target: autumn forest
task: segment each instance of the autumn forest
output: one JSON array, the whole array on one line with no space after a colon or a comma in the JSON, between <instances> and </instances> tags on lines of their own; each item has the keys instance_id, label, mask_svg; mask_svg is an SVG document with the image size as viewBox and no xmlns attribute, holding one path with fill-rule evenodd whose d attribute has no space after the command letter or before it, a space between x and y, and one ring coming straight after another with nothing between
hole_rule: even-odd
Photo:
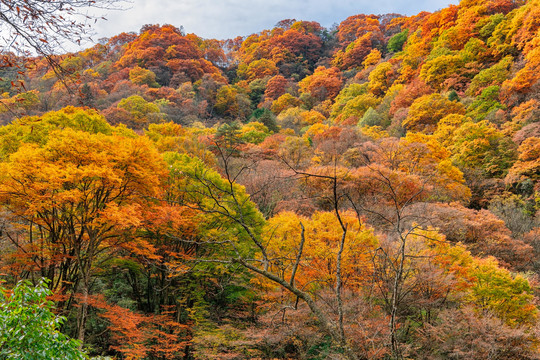
<instances>
[{"instance_id":1,"label":"autumn forest","mask_svg":"<svg viewBox=\"0 0 540 360\"><path fill-rule=\"evenodd\" d=\"M197 360L202 359L540 359L540 0L463 0L438 11L413 15L354 15L328 29L313 21L282 20L273 28L248 36L225 40L205 39L172 25L146 25L137 33L120 33L78 53L24 57L4 52L0 61L0 359L23 359L17 349L26 349L25 359ZM23 306L48 325L24 325ZM44 346L32 353L31 327L40 332L35 339Z\"/></svg>"}]
</instances>

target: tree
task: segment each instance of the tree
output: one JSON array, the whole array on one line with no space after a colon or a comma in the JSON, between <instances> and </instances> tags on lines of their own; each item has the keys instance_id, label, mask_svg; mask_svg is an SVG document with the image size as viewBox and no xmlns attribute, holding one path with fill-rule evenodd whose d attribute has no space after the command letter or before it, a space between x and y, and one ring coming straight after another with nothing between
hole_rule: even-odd
<instances>
[{"instance_id":1,"label":"tree","mask_svg":"<svg viewBox=\"0 0 540 360\"><path fill-rule=\"evenodd\" d=\"M275 76L279 71L274 62L270 60L264 59L252 61L249 65L243 64L238 69L237 74L242 77L250 81L263 78L269 76Z\"/></svg>"},{"instance_id":2,"label":"tree","mask_svg":"<svg viewBox=\"0 0 540 360\"><path fill-rule=\"evenodd\" d=\"M492 258L476 259L471 275L477 279L471 290L471 300L477 304L481 309L490 311L506 322L509 326L524 325L534 326L536 320L538 311L531 301L533 299L532 290L528 281L520 275L513 275L507 270L499 267L497 261Z\"/></svg>"},{"instance_id":3,"label":"tree","mask_svg":"<svg viewBox=\"0 0 540 360\"><path fill-rule=\"evenodd\" d=\"M288 93L285 93L273 101L271 108L272 112L277 115L284 111L284 110L300 105L300 100L292 95Z\"/></svg>"},{"instance_id":4,"label":"tree","mask_svg":"<svg viewBox=\"0 0 540 360\"><path fill-rule=\"evenodd\" d=\"M150 87L159 87L155 80L156 80L156 76L151 70L144 69L137 66L129 71L129 78L132 83L139 85L147 85Z\"/></svg>"},{"instance_id":5,"label":"tree","mask_svg":"<svg viewBox=\"0 0 540 360\"><path fill-rule=\"evenodd\" d=\"M278 98L286 92L286 88L288 83L287 79L281 75L276 75L268 80L267 86L265 92L265 97L268 99L274 100Z\"/></svg>"},{"instance_id":6,"label":"tree","mask_svg":"<svg viewBox=\"0 0 540 360\"><path fill-rule=\"evenodd\" d=\"M243 120L249 116L251 112L251 103L249 97L243 93L235 86L226 85L226 86L221 87L217 93L215 107L216 113L227 118L237 118Z\"/></svg>"},{"instance_id":7,"label":"tree","mask_svg":"<svg viewBox=\"0 0 540 360\"><path fill-rule=\"evenodd\" d=\"M503 177L515 161L516 155L515 144L500 131L491 123L487 119L477 123L471 122L465 122L454 131L452 144L449 149L453 154L453 160L460 166L465 167L481 169L484 173L494 177Z\"/></svg>"},{"instance_id":8,"label":"tree","mask_svg":"<svg viewBox=\"0 0 540 360\"><path fill-rule=\"evenodd\" d=\"M395 53L401 51L405 42L407 39L408 34L408 30L405 30L401 32L392 36L388 41L387 46L387 50L393 53Z\"/></svg>"},{"instance_id":9,"label":"tree","mask_svg":"<svg viewBox=\"0 0 540 360\"><path fill-rule=\"evenodd\" d=\"M420 333L416 340L416 347L414 355L422 359L428 358L433 359L464 358L475 360L494 359L502 359L531 360L537 358L538 347L535 337L524 327L510 327L490 312L479 313L474 307L467 306L462 308L442 310L437 322L433 324L426 324L420 329Z\"/></svg>"},{"instance_id":10,"label":"tree","mask_svg":"<svg viewBox=\"0 0 540 360\"><path fill-rule=\"evenodd\" d=\"M373 70L369 75L369 89L374 95L379 96L384 96L392 84L395 77L395 73L393 70L392 64L389 62L383 62L376 66Z\"/></svg>"},{"instance_id":11,"label":"tree","mask_svg":"<svg viewBox=\"0 0 540 360\"><path fill-rule=\"evenodd\" d=\"M146 25L141 30L141 35L127 44L120 59L115 64L118 68L139 66L152 71L156 74L156 82L161 85L168 85L174 76L183 77L193 82L200 80L206 73L219 82L226 83L219 69L210 62L204 58L204 53L198 46L199 38L185 35L182 30L170 25Z\"/></svg>"},{"instance_id":12,"label":"tree","mask_svg":"<svg viewBox=\"0 0 540 360\"><path fill-rule=\"evenodd\" d=\"M384 119L378 112L371 107L365 112L365 113L363 117L359 120L358 125L359 127L370 126L380 126L382 123Z\"/></svg>"},{"instance_id":13,"label":"tree","mask_svg":"<svg viewBox=\"0 0 540 360\"><path fill-rule=\"evenodd\" d=\"M143 118L150 113L159 113L159 107L153 103L147 102L142 96L134 95L123 99L118 103L118 107L130 112L132 116L139 120Z\"/></svg>"},{"instance_id":14,"label":"tree","mask_svg":"<svg viewBox=\"0 0 540 360\"><path fill-rule=\"evenodd\" d=\"M372 42L371 33L368 33L352 42L343 50L339 50L334 56L332 63L332 65L337 67L342 70L347 70L351 68L359 68L362 64L366 57L371 53L372 49Z\"/></svg>"},{"instance_id":15,"label":"tree","mask_svg":"<svg viewBox=\"0 0 540 360\"><path fill-rule=\"evenodd\" d=\"M467 114L477 121L485 119L489 114L501 109L505 110L507 108L505 106L499 103L499 86L489 86L484 89L474 102L470 104L467 110Z\"/></svg>"},{"instance_id":16,"label":"tree","mask_svg":"<svg viewBox=\"0 0 540 360\"><path fill-rule=\"evenodd\" d=\"M444 81L464 67L464 62L459 55L441 55L425 62L421 69L420 76L427 84L440 89L443 85Z\"/></svg>"},{"instance_id":17,"label":"tree","mask_svg":"<svg viewBox=\"0 0 540 360\"><path fill-rule=\"evenodd\" d=\"M239 176L246 168L235 169L231 167L231 153L225 151L217 142L216 147L225 172L223 177L213 170L206 168L200 160L183 155L171 158L173 167L180 176L177 189L180 201L187 206L193 207L205 215L201 220L201 228L205 229L207 244L218 246L219 251L213 255L219 257L211 260L231 264L237 264L257 274L282 287L305 302L319 322L321 327L344 352L349 359L357 359L347 343L343 325L342 282L342 263L348 229L347 223L338 210L338 196L335 192L334 224L337 244L340 248L335 254L335 275L334 286L337 302L337 316L336 321L326 313L314 296L294 281L303 255L303 249L305 229L302 224L300 244L289 276L285 276L282 272L276 270L272 265L277 260L262 235L265 221L242 187L235 182ZM330 181L337 181L337 178L322 176ZM214 228L219 223L219 232Z\"/></svg>"},{"instance_id":18,"label":"tree","mask_svg":"<svg viewBox=\"0 0 540 360\"><path fill-rule=\"evenodd\" d=\"M534 137L529 137L518 147L518 159L510 169L507 178L507 182L517 182L521 180L530 179L537 181L540 173L540 138Z\"/></svg>"},{"instance_id":19,"label":"tree","mask_svg":"<svg viewBox=\"0 0 540 360\"><path fill-rule=\"evenodd\" d=\"M57 75L67 74L53 56L58 49L62 49L66 42L70 42L80 45L83 40L87 39L91 33L90 20L98 20L100 16L90 15L88 9L119 9L119 5L125 0L76 0L58 1L36 0L0 0L0 32L5 36L0 49L6 64L15 65L5 54L14 53L21 55L29 55L33 52L44 57Z\"/></svg>"},{"instance_id":20,"label":"tree","mask_svg":"<svg viewBox=\"0 0 540 360\"><path fill-rule=\"evenodd\" d=\"M430 133L434 131L439 120L450 114L465 114L465 108L461 103L450 101L445 97L435 92L434 94L421 96L414 101L411 106L407 117L403 122L403 126L410 131L420 131Z\"/></svg>"},{"instance_id":21,"label":"tree","mask_svg":"<svg viewBox=\"0 0 540 360\"><path fill-rule=\"evenodd\" d=\"M381 31L381 26L379 22L379 16L373 15L365 15L361 14L348 17L348 18L340 23L338 29L337 38L341 45L346 47L356 39L368 34L379 42L373 45L380 45L383 39L383 35Z\"/></svg>"},{"instance_id":22,"label":"tree","mask_svg":"<svg viewBox=\"0 0 540 360\"><path fill-rule=\"evenodd\" d=\"M269 110L265 108L259 108L253 112L251 119L255 119L260 122L261 122L271 131L275 133L279 132L279 128L276 121L276 116Z\"/></svg>"},{"instance_id":23,"label":"tree","mask_svg":"<svg viewBox=\"0 0 540 360\"><path fill-rule=\"evenodd\" d=\"M340 167L314 167L302 172L306 177L306 184L311 194L328 207L334 207L336 195L342 207L348 206L355 210L359 218L364 218L381 233L380 237L385 240L386 245L375 253L377 259L375 266L379 268L380 277L376 277L376 283L385 283L381 286L385 304L385 310L389 318L389 339L392 355L399 358L402 354L401 325L404 320L401 316L409 292L414 259L418 252L411 244L416 239L430 239L434 237L435 231L422 231L418 225L427 224L427 216L417 216L408 211L415 203L447 199L466 200L470 193L464 185L463 175L448 162L450 154L435 142L430 143L426 135L412 134L399 141L395 139L384 139L377 143L366 143L361 151L358 168L351 170Z\"/></svg>"},{"instance_id":24,"label":"tree","mask_svg":"<svg viewBox=\"0 0 540 360\"><path fill-rule=\"evenodd\" d=\"M371 93L367 93L367 87L357 84L352 84L343 89L337 97L335 103L332 108L331 118L334 118L337 123L351 124L356 124L364 115L369 108L375 108L380 104L381 100Z\"/></svg>"},{"instance_id":25,"label":"tree","mask_svg":"<svg viewBox=\"0 0 540 360\"><path fill-rule=\"evenodd\" d=\"M111 135L114 128L110 126L104 118L96 110L83 109L70 106L58 111L49 112L40 116L25 117L14 121L9 125L0 128L0 156L2 160L6 160L22 146L29 143L39 146L46 144L53 132L59 129L68 128L77 131L83 131L92 134L102 134Z\"/></svg>"},{"instance_id":26,"label":"tree","mask_svg":"<svg viewBox=\"0 0 540 360\"><path fill-rule=\"evenodd\" d=\"M392 101L389 113L392 115L399 109L406 108L410 107L413 102L418 98L424 95L427 95L433 92L431 88L425 84L422 80L416 78L410 82L407 86L403 87Z\"/></svg>"},{"instance_id":27,"label":"tree","mask_svg":"<svg viewBox=\"0 0 540 360\"><path fill-rule=\"evenodd\" d=\"M143 138L132 138L116 135L93 134L68 128L53 132L47 142L41 147L28 143L24 144L1 165L3 175L0 187L0 202L12 215L14 221L25 225L28 229L27 240L16 244L30 274L38 273L51 279L51 288L63 291L73 297L75 291L79 290L81 303L78 316L78 339L84 343L88 310L87 301L90 291L92 275L96 263L102 254L109 249L124 246L135 250L141 243L125 235L141 225L141 209L148 205L148 196L155 196L164 173L164 164L150 142Z\"/></svg>"},{"instance_id":28,"label":"tree","mask_svg":"<svg viewBox=\"0 0 540 360\"><path fill-rule=\"evenodd\" d=\"M192 206L205 215L204 224L219 224L219 231L206 232L205 243L222 246L215 261L230 264L238 264L263 278L265 283L273 283L291 297L291 304L297 298L305 303L323 331L349 360L361 357L353 347L354 342L351 337L351 320L348 314L351 305L347 300L350 294L363 294L362 288L384 281L380 291L390 323L388 339L395 357L401 354L400 326L405 320L401 318L401 312L405 305L411 280L411 263L416 254L409 243L414 237L418 241L428 236L429 232L417 232L418 226L411 226L405 210L418 201L435 201L439 198L466 198L469 192L463 185L463 176L446 161L451 155L440 146L419 135L411 135L396 145L389 141L370 151L365 150L364 166L352 171L335 164L341 154L332 154L334 165L313 167L303 170L287 156L281 158L304 185L307 195L313 195L326 211L312 215L311 220L288 213L279 214L268 221L262 220L236 181L249 167L235 167L228 152L217 146L224 174L223 178L212 170L204 168L197 159L179 158L175 164L184 178L178 187L183 203ZM377 241L363 224L366 217L388 235L380 235L391 240L378 254ZM378 262L372 266L383 265L385 277L381 280L375 277L369 261L375 256ZM361 324L364 319L356 319Z\"/></svg>"},{"instance_id":29,"label":"tree","mask_svg":"<svg viewBox=\"0 0 540 360\"><path fill-rule=\"evenodd\" d=\"M342 82L341 76L337 68L325 68L321 66L317 68L313 74L305 78L301 81L298 84L302 93L309 93L318 100L322 101L326 99L333 99L339 92L341 90Z\"/></svg>"},{"instance_id":30,"label":"tree","mask_svg":"<svg viewBox=\"0 0 540 360\"><path fill-rule=\"evenodd\" d=\"M246 143L256 144L260 144L268 136L272 134L269 130L262 122L252 121L242 126L240 130L240 139Z\"/></svg>"},{"instance_id":31,"label":"tree","mask_svg":"<svg viewBox=\"0 0 540 360\"><path fill-rule=\"evenodd\" d=\"M99 310L99 316L105 319L110 324L108 328L111 333L111 348L120 353L127 359L154 359L175 360L187 355L184 350L189 349L186 339L189 332L189 326L179 323L175 316L172 305L161 309L161 313L147 315L134 312L120 306L107 303L103 296L99 295L91 298L89 302L91 306Z\"/></svg>"},{"instance_id":32,"label":"tree","mask_svg":"<svg viewBox=\"0 0 540 360\"><path fill-rule=\"evenodd\" d=\"M79 342L71 339L61 333L58 329L65 319L54 314L54 304L45 298L51 294L45 281L41 280L34 288L29 281L19 281L13 289L9 290L0 286L0 355L1 359L52 360L82 360L87 358L84 353L79 350Z\"/></svg>"},{"instance_id":33,"label":"tree","mask_svg":"<svg viewBox=\"0 0 540 360\"><path fill-rule=\"evenodd\" d=\"M377 49L373 49L364 60L362 64L363 64L364 68L368 68L370 66L375 65L381 60L382 56L381 52Z\"/></svg>"},{"instance_id":34,"label":"tree","mask_svg":"<svg viewBox=\"0 0 540 360\"><path fill-rule=\"evenodd\" d=\"M467 94L472 95L478 95L486 87L494 85L500 85L505 80L509 73L509 69L512 64L512 56L507 56L497 63L489 68L485 69L481 71L473 78L469 87L467 90Z\"/></svg>"},{"instance_id":35,"label":"tree","mask_svg":"<svg viewBox=\"0 0 540 360\"><path fill-rule=\"evenodd\" d=\"M440 233L445 235L447 241L456 244L462 243L475 256L493 256L498 259L501 265L520 270L526 269L530 262L532 250L530 246L526 244L518 237L514 238L503 220L501 205L498 206L500 210L494 214L487 210L472 210L456 203L448 204L417 204L410 209L412 213L430 213L430 225L438 228ZM526 224L520 224L523 228ZM523 220L523 216L519 220Z\"/></svg>"},{"instance_id":36,"label":"tree","mask_svg":"<svg viewBox=\"0 0 540 360\"><path fill-rule=\"evenodd\" d=\"M278 67L281 74L287 77L293 75L302 77L311 72L321 53L323 47L322 28L318 23L312 22L297 21L287 28L279 27L249 36L243 41L238 51L241 59L239 66L240 69L246 69L250 64L260 60L265 60L260 65L267 63L272 64Z\"/></svg>"}]
</instances>

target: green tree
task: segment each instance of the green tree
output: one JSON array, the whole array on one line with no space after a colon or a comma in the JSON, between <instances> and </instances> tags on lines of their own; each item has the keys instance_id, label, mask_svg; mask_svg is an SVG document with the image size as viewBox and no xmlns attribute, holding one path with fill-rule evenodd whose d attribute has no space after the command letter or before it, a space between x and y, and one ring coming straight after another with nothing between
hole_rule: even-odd
<instances>
[{"instance_id":1,"label":"green tree","mask_svg":"<svg viewBox=\"0 0 540 360\"><path fill-rule=\"evenodd\" d=\"M251 119L252 121L255 120L263 123L269 130L275 132L276 134L279 130L279 126L277 125L276 116L269 110L265 108L257 108L253 113Z\"/></svg>"},{"instance_id":2,"label":"green tree","mask_svg":"<svg viewBox=\"0 0 540 360\"><path fill-rule=\"evenodd\" d=\"M45 281L41 280L34 288L29 281L21 281L10 291L0 286L0 359L33 360L68 360L87 359L86 355L79 350L80 343L76 340L70 338L59 332L58 328L66 318L57 316L52 312L54 304L45 298L52 293L47 287Z\"/></svg>"},{"instance_id":3,"label":"green tree","mask_svg":"<svg viewBox=\"0 0 540 360\"><path fill-rule=\"evenodd\" d=\"M404 44L407 39L408 34L408 30L405 30L401 32L396 34L390 38L387 44L387 50L394 53L402 50Z\"/></svg>"},{"instance_id":4,"label":"green tree","mask_svg":"<svg viewBox=\"0 0 540 360\"><path fill-rule=\"evenodd\" d=\"M477 97L477 98L468 108L468 115L477 120L478 121L485 119L487 115L491 113L500 109L506 109L506 107L499 102L499 86L489 86L482 91L481 95Z\"/></svg>"},{"instance_id":5,"label":"green tree","mask_svg":"<svg viewBox=\"0 0 540 360\"><path fill-rule=\"evenodd\" d=\"M468 89L467 90L467 95L475 96L479 94L485 88L492 85L500 85L506 79L510 72L509 70L512 64L513 60L511 56L507 56L497 63L489 68L482 70L478 74L474 76Z\"/></svg>"},{"instance_id":6,"label":"green tree","mask_svg":"<svg viewBox=\"0 0 540 360\"><path fill-rule=\"evenodd\" d=\"M505 321L508 325L513 326L526 324L531 325L535 324L537 317L537 310L531 301L533 298L532 290L528 281L520 275L512 275L509 271L498 266L497 261L493 258L475 260L475 265L472 271L472 274L476 280L472 288L471 299L477 306L484 310L489 310Z\"/></svg>"},{"instance_id":7,"label":"green tree","mask_svg":"<svg viewBox=\"0 0 540 360\"><path fill-rule=\"evenodd\" d=\"M384 119L376 110L374 110L371 106L365 113L363 117L359 120L358 125L359 127L370 126L380 126Z\"/></svg>"},{"instance_id":8,"label":"green tree","mask_svg":"<svg viewBox=\"0 0 540 360\"><path fill-rule=\"evenodd\" d=\"M509 138L505 137L503 133L487 120L476 122L466 122L457 129L454 133L450 150L453 155L453 160L458 166L481 169L486 175L494 177L500 177L505 176L508 170L514 162L516 157L515 146Z\"/></svg>"}]
</instances>

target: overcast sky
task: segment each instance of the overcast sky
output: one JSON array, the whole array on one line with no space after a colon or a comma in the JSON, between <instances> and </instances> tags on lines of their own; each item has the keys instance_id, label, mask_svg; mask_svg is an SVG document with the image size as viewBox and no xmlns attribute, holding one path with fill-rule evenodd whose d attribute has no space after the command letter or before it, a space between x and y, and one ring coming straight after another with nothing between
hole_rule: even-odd
<instances>
[{"instance_id":1,"label":"overcast sky","mask_svg":"<svg viewBox=\"0 0 540 360\"><path fill-rule=\"evenodd\" d=\"M171 24L178 27L182 25L187 33L194 33L204 38L226 39L241 35L247 35L271 28L280 20L291 18L302 20L316 21L327 27L340 22L349 16L362 13L369 14L399 13L409 15L416 14L421 11L435 11L445 7L451 3L457 4L459 0L132 0L131 4L126 5L130 8L123 11L110 11L105 14L107 21L99 21L94 27L97 33L94 37L95 41L102 37L110 37L122 32L138 32L144 24Z\"/></svg>"}]
</instances>

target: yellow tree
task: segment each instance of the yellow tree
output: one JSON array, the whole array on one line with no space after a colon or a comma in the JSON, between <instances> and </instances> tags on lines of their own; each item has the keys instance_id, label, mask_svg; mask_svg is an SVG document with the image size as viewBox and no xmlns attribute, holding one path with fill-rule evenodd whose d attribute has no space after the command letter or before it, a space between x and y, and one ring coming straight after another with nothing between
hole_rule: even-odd
<instances>
[{"instance_id":1,"label":"yellow tree","mask_svg":"<svg viewBox=\"0 0 540 360\"><path fill-rule=\"evenodd\" d=\"M419 131L432 133L434 131L439 120L450 114L464 114L465 110L464 106L458 102L451 101L439 94L435 93L430 95L425 95L415 100L412 104L409 110L408 117L403 122L403 126L410 131Z\"/></svg>"},{"instance_id":2,"label":"yellow tree","mask_svg":"<svg viewBox=\"0 0 540 360\"><path fill-rule=\"evenodd\" d=\"M268 245L267 250L268 256L272 258L270 269L284 278L289 278L292 282L314 294L325 287L332 288L336 281L336 257L342 235L339 220L333 212L316 212L309 218L303 217L291 212L283 212L270 219L265 225L263 232L265 241ZM354 212L350 211L339 214L347 229L345 244L342 254L342 281L345 286L356 289L369 283L372 273L370 258L378 245L378 241L368 227L359 221ZM305 241L300 249L302 237Z\"/></svg>"},{"instance_id":3,"label":"yellow tree","mask_svg":"<svg viewBox=\"0 0 540 360\"><path fill-rule=\"evenodd\" d=\"M148 201L148 197L157 195L161 175L165 175L163 163L159 155L148 140L144 138L89 133L70 129L65 129L52 132L47 143L40 147L35 144L25 143L1 165L0 203L11 213L15 220L25 223L29 227L27 244L20 244L20 250L25 253L30 264L52 279L56 286L67 286L74 281L73 289L80 289L82 299L78 317L78 339L84 341L87 307L92 271L97 260L109 248L127 244L126 232L141 225L142 217L141 210ZM138 247L137 243L129 243L129 247Z\"/></svg>"}]
</instances>

